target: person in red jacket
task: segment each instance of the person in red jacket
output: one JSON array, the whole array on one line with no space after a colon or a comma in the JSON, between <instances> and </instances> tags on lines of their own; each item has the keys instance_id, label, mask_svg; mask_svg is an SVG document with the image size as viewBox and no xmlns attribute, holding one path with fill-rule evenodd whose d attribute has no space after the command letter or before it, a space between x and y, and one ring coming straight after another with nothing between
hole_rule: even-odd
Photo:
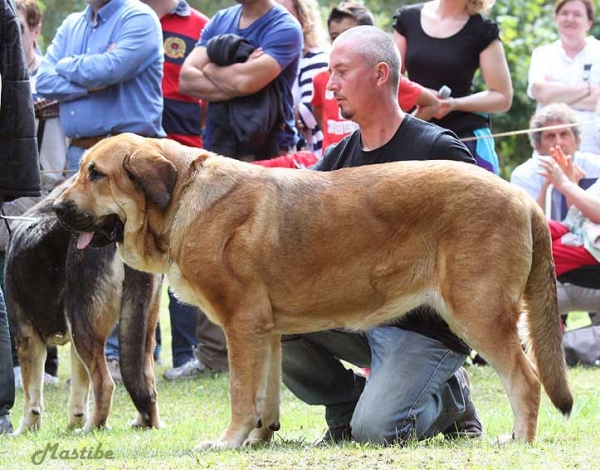
<instances>
[{"instance_id":1,"label":"person in red jacket","mask_svg":"<svg viewBox=\"0 0 600 470\"><path fill-rule=\"evenodd\" d=\"M182 64L189 53L193 50L200 35L209 18L202 13L190 7L186 0L142 0L155 11L160 19L163 34L164 52L164 71L162 85L164 103L163 120L163 127L168 137L184 145L195 147L202 147L202 130L204 114L204 103L193 97L181 94L179 90L179 77Z\"/></svg>"}]
</instances>

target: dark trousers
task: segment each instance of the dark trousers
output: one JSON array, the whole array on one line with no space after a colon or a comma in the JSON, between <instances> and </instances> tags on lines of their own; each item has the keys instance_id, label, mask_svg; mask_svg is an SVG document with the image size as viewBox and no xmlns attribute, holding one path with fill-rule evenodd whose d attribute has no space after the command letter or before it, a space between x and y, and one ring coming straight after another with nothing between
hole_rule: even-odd
<instances>
[{"instance_id":1,"label":"dark trousers","mask_svg":"<svg viewBox=\"0 0 600 470\"><path fill-rule=\"evenodd\" d=\"M178 368L193 358L193 348L197 346L196 331L199 311L197 307L181 303L174 297L170 289L168 290L169 299L169 313L171 325L171 331L172 341L171 345L173 362L173 367Z\"/></svg>"},{"instance_id":2,"label":"dark trousers","mask_svg":"<svg viewBox=\"0 0 600 470\"><path fill-rule=\"evenodd\" d=\"M198 320L196 330L196 335L198 342L196 350L196 354L201 362L214 371L228 371L228 362L226 338L221 328L210 321L206 315L199 309Z\"/></svg>"},{"instance_id":3,"label":"dark trousers","mask_svg":"<svg viewBox=\"0 0 600 470\"><path fill-rule=\"evenodd\" d=\"M6 308L2 289L0 289L0 416L7 415L14 404L15 396L15 388L10 336Z\"/></svg>"},{"instance_id":4,"label":"dark trousers","mask_svg":"<svg viewBox=\"0 0 600 470\"><path fill-rule=\"evenodd\" d=\"M194 357L193 347L196 347L196 355L201 362L214 371L228 371L226 339L221 328L209 321L206 315L196 307L178 301L169 290L169 311L171 324L173 367L179 367Z\"/></svg>"},{"instance_id":5,"label":"dark trousers","mask_svg":"<svg viewBox=\"0 0 600 470\"><path fill-rule=\"evenodd\" d=\"M105 346L105 355L106 359L110 359L115 360L118 362L120 361L119 334L119 324L117 323L107 338ZM158 360L162 346L160 323L156 324L155 339L156 343L155 348L153 355L154 360Z\"/></svg>"}]
</instances>

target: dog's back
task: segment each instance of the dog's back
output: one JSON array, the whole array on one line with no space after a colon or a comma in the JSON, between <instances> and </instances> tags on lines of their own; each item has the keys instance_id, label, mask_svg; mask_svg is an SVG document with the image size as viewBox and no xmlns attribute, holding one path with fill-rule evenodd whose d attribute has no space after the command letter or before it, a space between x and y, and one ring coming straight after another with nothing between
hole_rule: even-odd
<instances>
[{"instance_id":1,"label":"dog's back","mask_svg":"<svg viewBox=\"0 0 600 470\"><path fill-rule=\"evenodd\" d=\"M22 215L32 220L22 220L12 232L7 250L5 268L6 304L11 324L17 327L26 323L31 324L45 341L52 338L69 340L64 308L65 260L71 234L62 228L52 209L53 201L63 190L57 190Z\"/></svg>"}]
</instances>

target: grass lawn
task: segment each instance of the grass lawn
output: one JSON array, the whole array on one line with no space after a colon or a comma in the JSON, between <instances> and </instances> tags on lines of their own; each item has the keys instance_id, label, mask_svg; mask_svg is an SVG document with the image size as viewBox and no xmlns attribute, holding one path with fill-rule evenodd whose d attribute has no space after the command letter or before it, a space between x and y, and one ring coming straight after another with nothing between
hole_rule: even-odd
<instances>
[{"instance_id":1,"label":"grass lawn","mask_svg":"<svg viewBox=\"0 0 600 470\"><path fill-rule=\"evenodd\" d=\"M284 388L282 396L282 426L273 443L256 449L197 453L190 450L200 442L216 438L227 425L229 417L228 375L214 375L179 383L168 383L160 375L171 363L168 315L165 305L161 319L163 331L163 365L157 367L160 412L166 427L160 430L140 431L129 428L136 412L123 386L118 386L115 393L113 409L109 422L111 429L82 435L66 430L68 394L68 346L60 348L60 385L46 388L42 428L37 434L15 437L0 436L0 469L57 468L186 470L190 468L265 469L499 469L600 469L600 369L570 369L570 380L576 400L571 420L566 421L543 394L537 440L533 445L519 444L499 445L498 438L511 433L512 415L506 395L495 372L489 367L470 367L469 372L473 386L473 397L486 427L486 438L479 440L445 441L440 437L402 447L362 446L354 443L317 449L309 445L324 432L323 408L306 406ZM57 447L57 457L62 452L95 453L100 445L100 452L111 452L113 458L77 460L53 459L49 453L41 465L35 466L31 458L41 459L43 451L48 445ZM18 391L12 418L15 428L20 421L23 403L23 391ZM575 316L569 323L570 328L585 323L584 316Z\"/></svg>"}]
</instances>

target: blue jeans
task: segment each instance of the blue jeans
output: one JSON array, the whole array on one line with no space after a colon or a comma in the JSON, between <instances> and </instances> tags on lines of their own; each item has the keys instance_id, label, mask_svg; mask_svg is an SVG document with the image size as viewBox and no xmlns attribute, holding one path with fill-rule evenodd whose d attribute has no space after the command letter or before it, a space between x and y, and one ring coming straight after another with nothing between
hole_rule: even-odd
<instances>
[{"instance_id":1,"label":"blue jeans","mask_svg":"<svg viewBox=\"0 0 600 470\"><path fill-rule=\"evenodd\" d=\"M105 346L105 356L107 360L111 359L120 362L119 332L119 324L117 323L107 338ZM162 347L161 341L161 337L160 322L156 327L155 337L156 341L155 349L153 355L154 360L157 360L159 358Z\"/></svg>"},{"instance_id":2,"label":"blue jeans","mask_svg":"<svg viewBox=\"0 0 600 470\"><path fill-rule=\"evenodd\" d=\"M118 337L119 333L118 322L109 335L106 340L105 347L105 355L106 359L116 360L118 363L120 360L120 355L119 350L120 350Z\"/></svg>"},{"instance_id":3,"label":"blue jeans","mask_svg":"<svg viewBox=\"0 0 600 470\"><path fill-rule=\"evenodd\" d=\"M170 289L168 290L169 300L169 311L171 326L173 367L177 368L183 365L194 357L193 349L198 343L196 332L199 311L197 307L179 302L173 295Z\"/></svg>"},{"instance_id":4,"label":"blue jeans","mask_svg":"<svg viewBox=\"0 0 600 470\"><path fill-rule=\"evenodd\" d=\"M465 362L467 356L450 350L440 342L414 332L394 327L386 326L373 328L364 334L340 330L332 330L302 335L288 335L283 337L283 381L294 394L307 403L325 406L327 425L332 428L350 424L353 437L357 442L382 444L405 441L412 438L421 440L431 437L448 428L463 417L469 397L469 390L464 377L458 370ZM368 381L345 368L338 358L360 367L371 367L371 373Z\"/></svg>"},{"instance_id":5,"label":"blue jeans","mask_svg":"<svg viewBox=\"0 0 600 470\"><path fill-rule=\"evenodd\" d=\"M80 162L84 153L87 150L81 147L72 146L72 145L68 147L66 155L66 170L73 170L66 176L71 177L74 173L78 171Z\"/></svg>"},{"instance_id":6,"label":"blue jeans","mask_svg":"<svg viewBox=\"0 0 600 470\"><path fill-rule=\"evenodd\" d=\"M0 288L0 416L9 414L9 410L13 407L15 398L15 383L11 350L11 346L9 330L6 307L2 290Z\"/></svg>"}]
</instances>

